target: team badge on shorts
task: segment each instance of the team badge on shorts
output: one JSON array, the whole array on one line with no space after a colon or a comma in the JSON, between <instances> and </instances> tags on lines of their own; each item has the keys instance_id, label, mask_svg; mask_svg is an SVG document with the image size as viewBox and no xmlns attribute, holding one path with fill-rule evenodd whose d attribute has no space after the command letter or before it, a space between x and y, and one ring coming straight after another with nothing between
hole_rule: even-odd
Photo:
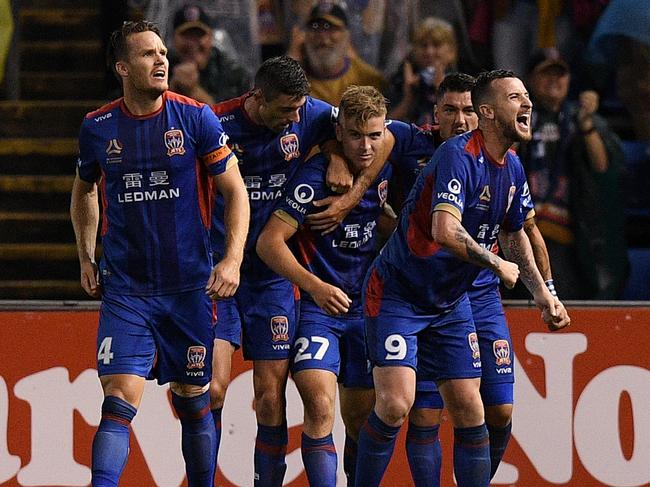
<instances>
[{"instance_id":1,"label":"team badge on shorts","mask_svg":"<svg viewBox=\"0 0 650 487\"><path fill-rule=\"evenodd\" d=\"M291 133L281 137L280 142L280 147L284 155L285 161L289 161L300 156L299 147L299 141L298 137L295 133Z\"/></svg>"},{"instance_id":2,"label":"team badge on shorts","mask_svg":"<svg viewBox=\"0 0 650 487\"><path fill-rule=\"evenodd\" d=\"M468 342L470 347L472 351L472 358L475 359L479 359L480 357L480 351L477 333L473 332L468 335Z\"/></svg>"},{"instance_id":3,"label":"team badge on shorts","mask_svg":"<svg viewBox=\"0 0 650 487\"><path fill-rule=\"evenodd\" d=\"M187 357L188 361L187 368L190 369L200 369L205 367L206 347L202 346L189 346L187 352Z\"/></svg>"},{"instance_id":4,"label":"team badge on shorts","mask_svg":"<svg viewBox=\"0 0 650 487\"><path fill-rule=\"evenodd\" d=\"M493 352L496 359L495 364L498 366L511 365L510 352L510 347L508 341L500 339L502 340L495 340L493 343Z\"/></svg>"},{"instance_id":5,"label":"team badge on shorts","mask_svg":"<svg viewBox=\"0 0 650 487\"><path fill-rule=\"evenodd\" d=\"M184 140L184 136L182 131L178 129L172 129L165 132L164 136L164 140L167 151L167 156L181 155L185 155Z\"/></svg>"},{"instance_id":6,"label":"team badge on shorts","mask_svg":"<svg viewBox=\"0 0 650 487\"><path fill-rule=\"evenodd\" d=\"M285 316L275 316L271 318L270 327L271 325L272 341L274 342L278 342L282 341L285 342L289 341L289 337L288 332L289 331L288 318Z\"/></svg>"}]
</instances>

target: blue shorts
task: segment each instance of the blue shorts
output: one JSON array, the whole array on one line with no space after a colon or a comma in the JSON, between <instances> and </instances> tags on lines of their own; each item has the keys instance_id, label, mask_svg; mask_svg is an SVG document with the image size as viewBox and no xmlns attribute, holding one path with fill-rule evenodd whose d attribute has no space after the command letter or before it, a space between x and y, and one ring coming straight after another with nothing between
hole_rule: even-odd
<instances>
[{"instance_id":1,"label":"blue shorts","mask_svg":"<svg viewBox=\"0 0 650 487\"><path fill-rule=\"evenodd\" d=\"M283 360L289 358L296 328L298 295L295 286L284 278L260 281L254 279L254 276L242 275L240 285L234 297L217 303L218 323L213 337L229 341L237 347L241 344L240 333L243 337L243 355L246 360Z\"/></svg>"},{"instance_id":2,"label":"blue shorts","mask_svg":"<svg viewBox=\"0 0 650 487\"><path fill-rule=\"evenodd\" d=\"M312 301L302 299L300 307L300 318L292 351L291 366L292 373L310 369L319 369L331 371L338 376L338 382L347 388L373 388L372 374L369 367L364 339L364 319L361 311L347 315L334 317L328 315Z\"/></svg>"},{"instance_id":3,"label":"blue shorts","mask_svg":"<svg viewBox=\"0 0 650 487\"><path fill-rule=\"evenodd\" d=\"M514 354L510 335L498 288L495 286L479 293L469 293L473 315L478 336L482 362L481 394L485 405L513 404L514 366Z\"/></svg>"},{"instance_id":4,"label":"blue shorts","mask_svg":"<svg viewBox=\"0 0 650 487\"><path fill-rule=\"evenodd\" d=\"M225 299L216 301L217 319L214 329L214 338L230 342L237 350L241 345L241 321L235 297Z\"/></svg>"},{"instance_id":5,"label":"blue shorts","mask_svg":"<svg viewBox=\"0 0 650 487\"><path fill-rule=\"evenodd\" d=\"M104 294L100 311L97 345L98 357L97 368L100 376L116 374L131 374L149 378L157 377L158 383L176 382L186 384L204 385L210 382L215 316L213 303L203 289L170 295L147 297Z\"/></svg>"},{"instance_id":6,"label":"blue shorts","mask_svg":"<svg viewBox=\"0 0 650 487\"><path fill-rule=\"evenodd\" d=\"M478 341L468 298L465 294L454 307L442 313L434 315L415 314L414 307L399 297L385 295L372 297L373 302L378 304L375 310L376 314L371 316L366 312L365 328L369 356L372 364L376 366L405 366L413 368L420 380L436 380L481 377L481 362ZM373 292L372 286L365 287Z\"/></svg>"}]
</instances>

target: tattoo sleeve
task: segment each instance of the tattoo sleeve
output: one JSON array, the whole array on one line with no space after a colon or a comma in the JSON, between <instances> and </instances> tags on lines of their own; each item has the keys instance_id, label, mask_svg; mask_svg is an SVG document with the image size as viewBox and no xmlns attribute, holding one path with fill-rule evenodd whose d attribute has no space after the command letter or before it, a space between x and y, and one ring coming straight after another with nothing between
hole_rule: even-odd
<instances>
[{"instance_id":1,"label":"tattoo sleeve","mask_svg":"<svg viewBox=\"0 0 650 487\"><path fill-rule=\"evenodd\" d=\"M480 246L468 233L463 226L459 224L456 229L455 236L456 240L463 245L468 258L475 264L494 270L499 269L499 259L492 253Z\"/></svg>"},{"instance_id":2,"label":"tattoo sleeve","mask_svg":"<svg viewBox=\"0 0 650 487\"><path fill-rule=\"evenodd\" d=\"M520 278L531 294L535 294L542 282L533 258L532 251L528 239L522 231L519 235L511 234L507 235L507 247L504 251L508 259L514 262L519 266L520 272Z\"/></svg>"}]
</instances>

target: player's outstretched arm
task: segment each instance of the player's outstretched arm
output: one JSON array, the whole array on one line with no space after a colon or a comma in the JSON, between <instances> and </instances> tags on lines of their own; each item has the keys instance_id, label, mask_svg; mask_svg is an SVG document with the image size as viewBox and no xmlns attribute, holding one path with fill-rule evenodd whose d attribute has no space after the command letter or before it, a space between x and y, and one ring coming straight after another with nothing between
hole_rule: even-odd
<instances>
[{"instance_id":1,"label":"player's outstretched arm","mask_svg":"<svg viewBox=\"0 0 650 487\"><path fill-rule=\"evenodd\" d=\"M247 192L245 187L237 164L233 164L224 172L214 178L217 189L223 196L225 209L224 214L225 230L226 234L224 258L213 268L209 281L206 286L206 293L213 299L220 299L232 296L238 288L240 276L240 266L243 259L243 254L247 235L250 216L250 211Z\"/></svg>"},{"instance_id":2,"label":"player's outstretched arm","mask_svg":"<svg viewBox=\"0 0 650 487\"><path fill-rule=\"evenodd\" d=\"M492 270L503 282L506 287L513 288L519 275L519 270L516 264L504 260L480 246L468 233L457 218L452 213L442 210L435 210L432 217L432 237L437 244L445 248L461 259L479 266Z\"/></svg>"},{"instance_id":3,"label":"player's outstretched arm","mask_svg":"<svg viewBox=\"0 0 650 487\"><path fill-rule=\"evenodd\" d=\"M530 242L536 265L545 284L551 293L556 298L558 314L555 320L550 322L545 318L544 320L552 330L559 329L569 325L571 320L566 309L563 304L559 299L555 290L548 251L545 242L541 233L535 222L535 218L532 217L525 220L523 228Z\"/></svg>"},{"instance_id":4,"label":"player's outstretched arm","mask_svg":"<svg viewBox=\"0 0 650 487\"><path fill-rule=\"evenodd\" d=\"M97 184L83 181L77 172L73 185L71 196L70 214L75 236L81 271L81 286L90 297L99 298L101 294L95 260L96 241L99 219L99 209Z\"/></svg>"},{"instance_id":5,"label":"player's outstretched arm","mask_svg":"<svg viewBox=\"0 0 650 487\"><path fill-rule=\"evenodd\" d=\"M332 196L313 202L314 206L319 207L327 207L324 211L317 213L313 213L307 216L306 221L313 230L317 231L321 230L323 235L329 233L337 228L338 224L344 219L353 208L359 204L363 196L382 170L393 148L395 141L394 136L387 130L384 144L382 148L382 153L377 156L372 164L360 172L355 179L352 188L346 193L340 196Z\"/></svg>"},{"instance_id":6,"label":"player's outstretched arm","mask_svg":"<svg viewBox=\"0 0 650 487\"><path fill-rule=\"evenodd\" d=\"M285 277L311 295L317 304L328 314L335 315L346 313L349 309L351 302L347 295L342 290L323 281L303 267L297 260L286 243L298 230L277 215L273 214L262 231L257 241L256 248L258 255L272 270Z\"/></svg>"}]
</instances>

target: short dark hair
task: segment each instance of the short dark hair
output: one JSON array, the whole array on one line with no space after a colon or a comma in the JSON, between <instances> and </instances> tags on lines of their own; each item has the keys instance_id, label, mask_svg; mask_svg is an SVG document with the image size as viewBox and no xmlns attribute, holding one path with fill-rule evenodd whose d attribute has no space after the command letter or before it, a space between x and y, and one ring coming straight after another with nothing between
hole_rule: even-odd
<instances>
[{"instance_id":1,"label":"short dark hair","mask_svg":"<svg viewBox=\"0 0 650 487\"><path fill-rule=\"evenodd\" d=\"M437 99L441 99L447 92L460 93L471 92L476 81L474 77L468 74L458 72L454 72L446 75L437 90L436 95Z\"/></svg>"},{"instance_id":2,"label":"short dark hair","mask_svg":"<svg viewBox=\"0 0 650 487\"><path fill-rule=\"evenodd\" d=\"M471 93L472 103L475 111L481 119L479 107L487 99L491 96L492 87L492 83L494 80L506 78L515 78L517 77L513 71L507 70L494 70L490 71L485 71L480 73L477 77Z\"/></svg>"},{"instance_id":3,"label":"short dark hair","mask_svg":"<svg viewBox=\"0 0 650 487\"><path fill-rule=\"evenodd\" d=\"M120 28L116 30L111 34L107 52L107 62L108 66L120 82L123 81L115 69L115 63L128 57L128 46L127 41L129 36L136 33L151 31L160 37L160 32L156 24L143 20L140 21L125 21Z\"/></svg>"},{"instance_id":4,"label":"short dark hair","mask_svg":"<svg viewBox=\"0 0 650 487\"><path fill-rule=\"evenodd\" d=\"M284 55L268 59L262 63L255 76L254 87L260 89L266 101L270 101L281 95L287 95L293 98L297 98L307 96L310 90L310 85L306 75L302 67L297 61L290 57Z\"/></svg>"}]
</instances>

